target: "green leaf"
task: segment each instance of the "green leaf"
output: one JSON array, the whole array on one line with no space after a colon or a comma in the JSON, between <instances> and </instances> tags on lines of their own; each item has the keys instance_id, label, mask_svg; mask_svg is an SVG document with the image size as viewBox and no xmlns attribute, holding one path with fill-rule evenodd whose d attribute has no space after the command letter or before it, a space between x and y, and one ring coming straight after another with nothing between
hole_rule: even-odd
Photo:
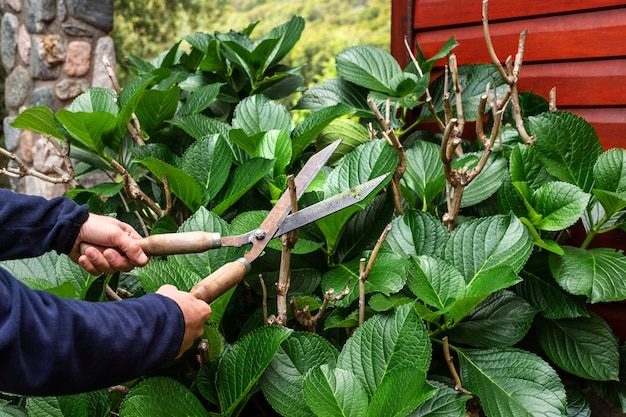
<instances>
[{"instance_id":1,"label":"green leaf","mask_svg":"<svg viewBox=\"0 0 626 417\"><path fill-rule=\"evenodd\" d=\"M475 347L495 347L512 346L521 340L529 330L537 311L522 298L509 291L501 291L490 296L482 302L470 313L468 317L449 332L450 339L454 342L466 344Z\"/></svg>"},{"instance_id":2,"label":"green leaf","mask_svg":"<svg viewBox=\"0 0 626 417\"><path fill-rule=\"evenodd\" d=\"M340 139L341 143L337 148L329 160L329 164L333 165L342 157L349 153L358 146L369 141L369 136L366 128L359 123L351 119L346 118L334 119L318 134L315 147L319 150Z\"/></svg>"},{"instance_id":3,"label":"green leaf","mask_svg":"<svg viewBox=\"0 0 626 417\"><path fill-rule=\"evenodd\" d=\"M479 203L485 200L495 193L500 187L506 175L506 159L500 156L495 156L491 155L484 168L464 190L461 204L461 208L468 207ZM482 155L481 153L468 153L452 163L455 169L465 168L469 170L473 169L478 163Z\"/></svg>"},{"instance_id":4,"label":"green leaf","mask_svg":"<svg viewBox=\"0 0 626 417\"><path fill-rule=\"evenodd\" d=\"M362 386L351 372L343 369L333 369L327 365L323 365L309 371L305 377L304 382L304 393L307 404L316 416L321 417L363 417L367 416L368 399L367 395Z\"/></svg>"},{"instance_id":5,"label":"green leaf","mask_svg":"<svg viewBox=\"0 0 626 417\"><path fill-rule=\"evenodd\" d=\"M141 128L150 133L155 131L167 120L174 116L177 108L180 95L180 89L176 87L164 91L156 90L148 90L142 95L136 108L135 113L140 122Z\"/></svg>"},{"instance_id":6,"label":"green leaf","mask_svg":"<svg viewBox=\"0 0 626 417\"><path fill-rule=\"evenodd\" d=\"M399 294L393 294L388 296L378 293L372 296L369 300L369 305L374 311L379 312L385 312L405 304L411 303L413 300L405 295Z\"/></svg>"},{"instance_id":7,"label":"green leaf","mask_svg":"<svg viewBox=\"0 0 626 417\"><path fill-rule=\"evenodd\" d=\"M478 395L486 415L493 417L560 417L565 415L566 397L564 388L556 372L545 362L539 357L531 353L513 348L498 348L479 350L457 350L461 367L461 375L464 387Z\"/></svg>"},{"instance_id":8,"label":"green leaf","mask_svg":"<svg viewBox=\"0 0 626 417\"><path fill-rule=\"evenodd\" d=\"M591 411L589 402L587 398L578 390L572 389L568 387L566 390L567 396L567 417L591 417Z\"/></svg>"},{"instance_id":9,"label":"green leaf","mask_svg":"<svg viewBox=\"0 0 626 417\"><path fill-rule=\"evenodd\" d=\"M135 78L125 85L119 95L120 110L117 116L114 134L114 147L117 147L126 133L128 124L140 101L148 86L154 82L157 77L158 76L151 74L144 76Z\"/></svg>"},{"instance_id":10,"label":"green leaf","mask_svg":"<svg viewBox=\"0 0 626 417\"><path fill-rule=\"evenodd\" d=\"M174 417L208 417L209 413L205 410L203 406L193 393L180 383L170 378L158 377L145 379L136 385L124 399L120 408L120 417L142 417L148 415L158 416L163 415Z\"/></svg>"},{"instance_id":11,"label":"green leaf","mask_svg":"<svg viewBox=\"0 0 626 417\"><path fill-rule=\"evenodd\" d=\"M116 95L113 90L104 88L88 88L85 92L78 96L67 109L71 112L106 112L116 116L118 112L118 107L116 99Z\"/></svg>"},{"instance_id":12,"label":"green leaf","mask_svg":"<svg viewBox=\"0 0 626 417\"><path fill-rule=\"evenodd\" d=\"M137 277L141 283L144 290L148 292L154 292L163 285L170 284L175 286L182 291L188 291L205 276L199 274L190 268L170 261L162 260L153 260L145 266L136 270Z\"/></svg>"},{"instance_id":13,"label":"green leaf","mask_svg":"<svg viewBox=\"0 0 626 417\"><path fill-rule=\"evenodd\" d=\"M407 263L406 259L398 255L389 253L379 253L376 259L373 267L365 283L365 293L380 292L386 295L390 295L399 291L404 287L406 280L407 272L406 274ZM335 306L342 307L350 305L354 300L358 299L359 259L355 259L343 264L341 264L323 275L321 284L324 292L332 287L338 294L347 287L351 290L346 297L339 301L335 302Z\"/></svg>"},{"instance_id":14,"label":"green leaf","mask_svg":"<svg viewBox=\"0 0 626 417\"><path fill-rule=\"evenodd\" d=\"M572 225L581 217L584 212L590 197L589 195L576 186L562 182L557 181L546 183L533 193L533 205L542 217L536 224L539 229L549 231L558 231L566 228Z\"/></svg>"},{"instance_id":15,"label":"green leaf","mask_svg":"<svg viewBox=\"0 0 626 417\"><path fill-rule=\"evenodd\" d=\"M392 222L392 228L385 242L383 247L395 253L407 255L423 255L440 256L444 243L448 240L449 235L441 222L431 214L420 211L408 210L402 216L395 218Z\"/></svg>"},{"instance_id":16,"label":"green leaf","mask_svg":"<svg viewBox=\"0 0 626 417\"><path fill-rule=\"evenodd\" d=\"M0 403L0 417L28 417L26 413L20 408L8 405L1 405Z\"/></svg>"},{"instance_id":17,"label":"green leaf","mask_svg":"<svg viewBox=\"0 0 626 417\"><path fill-rule=\"evenodd\" d=\"M159 179L166 177L168 181L171 190L186 206L192 210L197 210L202 204L203 194L203 190L199 184L189 175L185 171L152 157L137 161L145 166L151 173Z\"/></svg>"},{"instance_id":18,"label":"green leaf","mask_svg":"<svg viewBox=\"0 0 626 417\"><path fill-rule=\"evenodd\" d=\"M576 185L586 192L591 190L593 183L593 167L602 151L597 135L590 124L578 116L565 112L550 112L529 118L530 133L536 138L535 146L537 151L537 155L549 173L560 180Z\"/></svg>"},{"instance_id":19,"label":"green leaf","mask_svg":"<svg viewBox=\"0 0 626 417\"><path fill-rule=\"evenodd\" d=\"M266 68L273 64L278 62L286 56L293 48L300 38L305 26L305 22L304 19L298 16L293 16L289 21L273 29L260 40L278 38L279 40L273 52L270 56L271 59L266 63Z\"/></svg>"},{"instance_id":20,"label":"green leaf","mask_svg":"<svg viewBox=\"0 0 626 417\"><path fill-rule=\"evenodd\" d=\"M274 177L285 173L286 168L290 163L292 155L291 141L288 132L281 130L273 130L264 134L262 138L256 147L253 156L267 159L274 160Z\"/></svg>"},{"instance_id":21,"label":"green leaf","mask_svg":"<svg viewBox=\"0 0 626 417\"><path fill-rule=\"evenodd\" d=\"M337 328L353 328L358 327L359 323L359 310L354 310L346 315L344 309L337 308L332 311L326 318L324 325L324 330L332 329Z\"/></svg>"},{"instance_id":22,"label":"green leaf","mask_svg":"<svg viewBox=\"0 0 626 417\"><path fill-rule=\"evenodd\" d=\"M409 414L409 417L466 417L466 409L465 404L470 398L470 396L460 394L452 388L440 382L428 381L428 383L436 388L434 395L418 407L413 413Z\"/></svg>"},{"instance_id":23,"label":"green leaf","mask_svg":"<svg viewBox=\"0 0 626 417\"><path fill-rule=\"evenodd\" d=\"M252 135L273 130L283 130L289 132L291 131L291 120L289 112L283 105L269 99L262 95L255 95L244 99L240 102L235 109L232 124L234 129L242 129L247 135Z\"/></svg>"},{"instance_id":24,"label":"green leaf","mask_svg":"<svg viewBox=\"0 0 626 417\"><path fill-rule=\"evenodd\" d=\"M231 176L224 193L215 200L220 202L211 210L219 215L235 203L262 178L270 173L273 167L273 161L261 158L255 158L244 162L239 166Z\"/></svg>"},{"instance_id":25,"label":"green leaf","mask_svg":"<svg viewBox=\"0 0 626 417\"><path fill-rule=\"evenodd\" d=\"M602 205L605 210L608 214L613 214L618 212L626 208L626 192L614 192L597 189L592 190L593 194Z\"/></svg>"},{"instance_id":26,"label":"green leaf","mask_svg":"<svg viewBox=\"0 0 626 417\"><path fill-rule=\"evenodd\" d=\"M608 248L593 249L589 250L579 248L564 246L564 256L550 255L549 259L550 269L555 279L561 287L571 294L580 295L586 295L591 303L615 301L620 301L626 298L626 282L624 278L626 274L626 257L621 253Z\"/></svg>"},{"instance_id":27,"label":"green leaf","mask_svg":"<svg viewBox=\"0 0 626 417\"><path fill-rule=\"evenodd\" d=\"M220 408L225 416L231 416L237 408L246 398L257 383L272 360L281 343L288 338L292 330L282 327L266 326L247 334L225 351L221 357L216 379Z\"/></svg>"},{"instance_id":28,"label":"green leaf","mask_svg":"<svg viewBox=\"0 0 626 417\"><path fill-rule=\"evenodd\" d=\"M607 191L618 192L626 192L626 150L622 149L610 149L599 156L594 166L593 173L595 180L594 188Z\"/></svg>"},{"instance_id":29,"label":"green leaf","mask_svg":"<svg viewBox=\"0 0 626 417\"><path fill-rule=\"evenodd\" d=\"M365 45L352 47L342 52L336 56L336 65L338 74L346 80L363 87L372 90L387 93L393 93L395 89L391 81L399 75L403 74L402 70L397 62L392 55L380 48Z\"/></svg>"},{"instance_id":30,"label":"green leaf","mask_svg":"<svg viewBox=\"0 0 626 417\"><path fill-rule=\"evenodd\" d=\"M105 417L110 415L111 409L110 401L107 394L102 391L94 391L88 393L55 397L35 397L26 399L26 409L29 416L34 417ZM21 416L26 414L14 414L17 416ZM0 415L3 415L2 410L0 407ZM13 417L13 413L8 415Z\"/></svg>"},{"instance_id":31,"label":"green leaf","mask_svg":"<svg viewBox=\"0 0 626 417\"><path fill-rule=\"evenodd\" d=\"M565 319L557 320L543 319L538 322L538 342L545 353L556 365L570 373L587 379L605 381L619 379L619 355L617 341L607 323L598 316L593 315L588 318Z\"/></svg>"},{"instance_id":32,"label":"green leaf","mask_svg":"<svg viewBox=\"0 0 626 417\"><path fill-rule=\"evenodd\" d=\"M441 160L439 146L430 142L418 141L410 148L406 150L407 164L407 168L402 180L401 184L416 193L423 202L424 207L432 202L434 198L444 190L445 184L445 180L443 172L443 163Z\"/></svg>"},{"instance_id":33,"label":"green leaf","mask_svg":"<svg viewBox=\"0 0 626 417\"><path fill-rule=\"evenodd\" d=\"M316 112L311 113L298 124L291 133L293 150L292 161L301 154L318 136L325 128L339 117L347 114L351 112L351 108L343 104L339 104L322 109ZM342 121L347 119L338 119Z\"/></svg>"},{"instance_id":34,"label":"green leaf","mask_svg":"<svg viewBox=\"0 0 626 417\"><path fill-rule=\"evenodd\" d=\"M539 158L535 148L527 145L518 143L511 152L509 169L512 182L526 182L533 189L537 189L551 178L547 173Z\"/></svg>"},{"instance_id":35,"label":"green leaf","mask_svg":"<svg viewBox=\"0 0 626 417\"><path fill-rule=\"evenodd\" d=\"M409 265L407 285L414 295L440 312L446 312L453 305L455 301L463 296L465 292L465 278L453 266L443 260L425 255L418 257L411 257Z\"/></svg>"},{"instance_id":36,"label":"green leaf","mask_svg":"<svg viewBox=\"0 0 626 417\"><path fill-rule=\"evenodd\" d=\"M384 378L381 384L372 397L368 411L367 417L405 417L411 412L415 410L417 406L425 401L433 395L435 391L430 385L426 383L424 374L411 368L407 368L394 371Z\"/></svg>"},{"instance_id":37,"label":"green leaf","mask_svg":"<svg viewBox=\"0 0 626 417\"><path fill-rule=\"evenodd\" d=\"M29 130L45 135L49 135L58 139L64 139L64 134L57 124L52 110L46 106L36 106L24 110L19 114L11 124L14 128Z\"/></svg>"},{"instance_id":38,"label":"green leaf","mask_svg":"<svg viewBox=\"0 0 626 417\"><path fill-rule=\"evenodd\" d=\"M532 241L524 225L513 215L499 215L472 220L464 223L453 231L444 246L443 258L451 262L465 277L469 283L480 272L501 266L508 266L515 273L520 271L530 255L532 248Z\"/></svg>"},{"instance_id":39,"label":"green leaf","mask_svg":"<svg viewBox=\"0 0 626 417\"><path fill-rule=\"evenodd\" d=\"M222 84L220 83L214 83L205 85L194 91L188 96L180 111L180 114L195 114L200 113L210 106L214 102L218 95Z\"/></svg>"},{"instance_id":40,"label":"green leaf","mask_svg":"<svg viewBox=\"0 0 626 417\"><path fill-rule=\"evenodd\" d=\"M315 415L307 405L304 396L304 378L309 370L324 365L334 368L336 364L336 360L339 353L327 340L313 333L296 332L283 342L261 379L261 387L266 398L275 410L281 414L296 417L314 417Z\"/></svg>"},{"instance_id":41,"label":"green leaf","mask_svg":"<svg viewBox=\"0 0 626 417\"><path fill-rule=\"evenodd\" d=\"M103 112L95 112L91 113L79 112L75 113L62 109L57 112L56 117L74 139L89 149L96 151L100 151L104 148L103 136L112 131L115 125L115 117L109 113Z\"/></svg>"},{"instance_id":42,"label":"green leaf","mask_svg":"<svg viewBox=\"0 0 626 417\"><path fill-rule=\"evenodd\" d=\"M232 154L224 138L220 135L210 135L199 140L190 146L185 153L182 158L181 168L195 180L201 187L203 191L203 202L206 203L214 198L223 187L228 177L232 161Z\"/></svg>"},{"instance_id":43,"label":"green leaf","mask_svg":"<svg viewBox=\"0 0 626 417\"><path fill-rule=\"evenodd\" d=\"M338 367L352 372L365 388L368 395L372 396L384 380L393 372L402 369L409 368L418 374L425 375L430 363L432 349L428 335L424 324L414 311L412 303L397 308L389 315L377 315L371 318L358 328L344 346L338 358Z\"/></svg>"},{"instance_id":44,"label":"green leaf","mask_svg":"<svg viewBox=\"0 0 626 417\"><path fill-rule=\"evenodd\" d=\"M190 115L178 116L169 122L185 131L189 135L195 139L200 139L208 135L217 134L221 134L225 137L228 137L228 133L230 128L227 124L219 120L200 114L194 114Z\"/></svg>"},{"instance_id":45,"label":"green leaf","mask_svg":"<svg viewBox=\"0 0 626 417\"><path fill-rule=\"evenodd\" d=\"M341 78L330 78L319 84L315 84L304 93L298 104L298 108L315 110L319 110L339 104L344 104L354 109L369 110L367 102L367 95L368 91Z\"/></svg>"},{"instance_id":46,"label":"green leaf","mask_svg":"<svg viewBox=\"0 0 626 417\"><path fill-rule=\"evenodd\" d=\"M523 281L516 285L515 290L518 294L528 301L533 307L541 311L542 315L551 319L557 319L583 317L588 317L584 301L581 297L574 297L568 294L562 289L558 287L552 278L545 278L523 270L521 274Z\"/></svg>"}]
</instances>

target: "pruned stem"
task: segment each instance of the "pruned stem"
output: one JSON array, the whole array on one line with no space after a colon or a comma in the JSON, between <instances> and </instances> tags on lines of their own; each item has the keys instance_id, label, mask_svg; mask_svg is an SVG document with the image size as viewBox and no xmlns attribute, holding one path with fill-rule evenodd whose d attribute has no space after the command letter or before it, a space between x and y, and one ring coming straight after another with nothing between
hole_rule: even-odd
<instances>
[{"instance_id":1,"label":"pruned stem","mask_svg":"<svg viewBox=\"0 0 626 417\"><path fill-rule=\"evenodd\" d=\"M298 238L296 230L286 234L281 237L282 247L280 268L279 273L279 277L277 285L277 315L275 323L282 326L287 325L287 296L290 285L291 263L291 252ZM291 213L297 212L298 208L297 202L296 187L293 174L287 177L288 192L290 196L291 206Z\"/></svg>"},{"instance_id":2,"label":"pruned stem","mask_svg":"<svg viewBox=\"0 0 626 417\"><path fill-rule=\"evenodd\" d=\"M122 299L109 285L105 283L103 287L104 289L105 294L109 300L114 301L121 301Z\"/></svg>"},{"instance_id":3,"label":"pruned stem","mask_svg":"<svg viewBox=\"0 0 626 417\"><path fill-rule=\"evenodd\" d=\"M557 89L558 88L554 87L550 90L549 95L549 111L552 112L556 112L557 110L556 99L557 101Z\"/></svg>"},{"instance_id":4,"label":"pruned stem","mask_svg":"<svg viewBox=\"0 0 626 417\"><path fill-rule=\"evenodd\" d=\"M455 92L456 112L458 122L457 123L457 127L459 130L459 137L463 133L465 121L464 120L462 100L462 94L463 90L460 82L457 61L455 54L451 54L449 58L450 74L451 72L453 87Z\"/></svg>"},{"instance_id":5,"label":"pruned stem","mask_svg":"<svg viewBox=\"0 0 626 417\"><path fill-rule=\"evenodd\" d=\"M461 380L457 371L454 364L453 359L450 353L450 349L448 340L447 336L443 338L443 351L445 360L451 375L455 384L455 390L462 394L471 394L470 392L463 388Z\"/></svg>"},{"instance_id":6,"label":"pruned stem","mask_svg":"<svg viewBox=\"0 0 626 417\"><path fill-rule=\"evenodd\" d=\"M124 186L128 194L132 199L143 202L145 204L151 209L157 218L161 218L167 214L167 212L161 208L158 204L142 191L137 183L123 166L115 160L110 161L112 167L124 178Z\"/></svg>"},{"instance_id":7,"label":"pruned stem","mask_svg":"<svg viewBox=\"0 0 626 417\"><path fill-rule=\"evenodd\" d=\"M497 55L492 42L489 29L488 14L488 0L483 0L482 7L482 19L483 31L487 49L492 61L496 67L501 76L504 80L508 80L509 76L506 71Z\"/></svg>"},{"instance_id":8,"label":"pruned stem","mask_svg":"<svg viewBox=\"0 0 626 417\"><path fill-rule=\"evenodd\" d=\"M0 169L0 175L4 175L15 178L21 178L29 176L54 184L67 184L71 186L75 186L76 182L74 178L73 169L69 157L65 155L66 149L69 153L69 144L66 144L63 151L59 152L63 158L68 172L56 171L60 176L51 176L38 171L36 169L28 167L22 160L18 158L16 154L0 147L0 155L9 159L17 165L17 168L8 167Z\"/></svg>"},{"instance_id":9,"label":"pruned stem","mask_svg":"<svg viewBox=\"0 0 626 417\"><path fill-rule=\"evenodd\" d=\"M365 320L365 281L367 280L366 269L366 259L361 257L359 264L359 325L363 324Z\"/></svg>"},{"instance_id":10,"label":"pruned stem","mask_svg":"<svg viewBox=\"0 0 626 417\"><path fill-rule=\"evenodd\" d=\"M309 332L314 332L318 321L322 318L326 311L329 303L339 301L346 297L350 292L350 288L346 287L341 293L335 296L333 287L327 290L324 295L324 299L320 308L314 316L311 315L308 305L301 310L298 309L295 298L290 299L290 303L294 316L298 322L306 328Z\"/></svg>"},{"instance_id":11,"label":"pruned stem","mask_svg":"<svg viewBox=\"0 0 626 417\"><path fill-rule=\"evenodd\" d=\"M264 280L262 274L259 274L259 279L262 291L262 303L263 321L264 323L268 323L268 295L266 285Z\"/></svg>"}]
</instances>

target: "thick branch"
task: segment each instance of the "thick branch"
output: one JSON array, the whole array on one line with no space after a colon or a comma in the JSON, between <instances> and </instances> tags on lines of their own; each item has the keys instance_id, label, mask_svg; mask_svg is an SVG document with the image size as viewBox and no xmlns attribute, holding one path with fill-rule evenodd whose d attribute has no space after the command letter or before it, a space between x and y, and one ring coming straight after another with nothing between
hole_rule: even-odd
<instances>
[{"instance_id":1,"label":"thick branch","mask_svg":"<svg viewBox=\"0 0 626 417\"><path fill-rule=\"evenodd\" d=\"M290 285L291 263L291 252L298 238L296 230L282 236L281 239L282 244L281 259L277 289L277 316L275 320L276 324L283 326L287 325L287 295ZM291 213L297 212L298 208L297 202L296 187L293 175L289 175L287 179L288 189L291 201Z\"/></svg>"},{"instance_id":2,"label":"thick branch","mask_svg":"<svg viewBox=\"0 0 626 417\"><path fill-rule=\"evenodd\" d=\"M457 119L457 126L459 130L459 135L462 135L464 128L465 121L464 120L462 100L462 87L460 83L459 74L456 56L452 53L449 58L449 62L450 70L452 77L453 87L455 92L455 96Z\"/></svg>"},{"instance_id":3,"label":"thick branch","mask_svg":"<svg viewBox=\"0 0 626 417\"><path fill-rule=\"evenodd\" d=\"M448 338L444 336L443 341L443 351L445 360L448 367L451 375L455 383L455 390L462 394L472 394L463 388L459 375L454 365L452 357L450 353Z\"/></svg>"}]
</instances>

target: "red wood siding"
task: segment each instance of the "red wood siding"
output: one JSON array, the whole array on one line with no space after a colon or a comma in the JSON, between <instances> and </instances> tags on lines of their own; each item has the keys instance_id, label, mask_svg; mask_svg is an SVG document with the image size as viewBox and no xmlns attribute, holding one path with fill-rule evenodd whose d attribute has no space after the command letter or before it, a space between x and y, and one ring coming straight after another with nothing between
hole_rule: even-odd
<instances>
[{"instance_id":1,"label":"red wood siding","mask_svg":"<svg viewBox=\"0 0 626 417\"><path fill-rule=\"evenodd\" d=\"M557 108L578 113L593 124L605 148L626 146L626 0L553 0L547 1L491 0L489 5L490 31L497 54L502 60L516 52L519 33L528 29L520 86L521 91L532 91L547 98L551 87L557 87ZM417 43L427 56L433 55L451 35L461 44L454 50L460 64L490 62L484 41L481 20L482 0L393 0L392 52L401 62L406 62L403 41L404 36ZM402 36L398 28L398 21L403 23Z\"/></svg>"}]
</instances>

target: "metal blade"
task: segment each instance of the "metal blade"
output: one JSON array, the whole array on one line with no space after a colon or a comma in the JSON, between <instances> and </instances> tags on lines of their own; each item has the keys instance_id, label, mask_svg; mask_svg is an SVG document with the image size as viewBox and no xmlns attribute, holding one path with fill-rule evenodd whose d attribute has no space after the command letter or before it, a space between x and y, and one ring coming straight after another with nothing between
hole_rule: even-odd
<instances>
[{"instance_id":1,"label":"metal blade","mask_svg":"<svg viewBox=\"0 0 626 417\"><path fill-rule=\"evenodd\" d=\"M387 175L383 175L362 184L342 193L307 207L286 217L285 221L281 225L274 235L276 237L318 220L350 206L360 202L366 198L372 192L387 178Z\"/></svg>"},{"instance_id":2,"label":"metal blade","mask_svg":"<svg viewBox=\"0 0 626 417\"><path fill-rule=\"evenodd\" d=\"M289 190L286 190L260 226L257 230L258 232L255 236L252 249L243 256L250 262L257 258L272 238L291 210L291 204ZM342 141L337 140L312 156L307 162L295 178L296 194L298 199L302 196L310 184L337 148Z\"/></svg>"}]
</instances>

